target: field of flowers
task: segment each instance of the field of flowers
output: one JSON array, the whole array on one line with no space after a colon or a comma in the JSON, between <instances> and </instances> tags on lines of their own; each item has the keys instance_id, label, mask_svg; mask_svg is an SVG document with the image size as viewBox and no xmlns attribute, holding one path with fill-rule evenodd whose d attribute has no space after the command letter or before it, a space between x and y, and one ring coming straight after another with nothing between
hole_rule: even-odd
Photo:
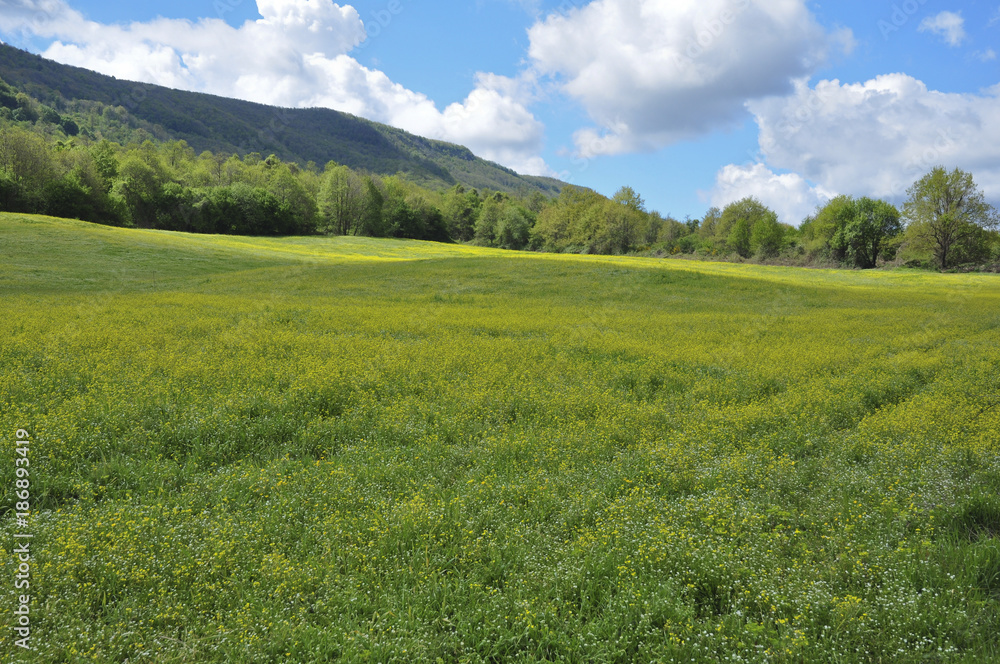
<instances>
[{"instance_id":1,"label":"field of flowers","mask_svg":"<svg viewBox=\"0 0 1000 664\"><path fill-rule=\"evenodd\" d=\"M0 657L17 662L989 662L1000 661L1000 286L995 275L825 271L648 259L521 254L457 246L355 238L265 239L189 236L0 213L0 480L3 486ZM31 652L14 645L16 589L15 431L31 434Z\"/></svg>"}]
</instances>

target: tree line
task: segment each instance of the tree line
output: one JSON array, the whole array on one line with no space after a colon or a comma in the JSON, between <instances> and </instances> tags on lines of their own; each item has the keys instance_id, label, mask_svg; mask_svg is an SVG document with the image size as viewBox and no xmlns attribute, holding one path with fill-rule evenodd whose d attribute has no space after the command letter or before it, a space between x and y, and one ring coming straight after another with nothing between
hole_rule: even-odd
<instances>
[{"instance_id":1,"label":"tree line","mask_svg":"<svg viewBox=\"0 0 1000 664\"><path fill-rule=\"evenodd\" d=\"M688 255L719 259L771 261L804 265L842 265L866 269L891 261L947 269L959 265L1000 260L997 215L967 172L936 167L913 185L901 210L885 200L837 196L796 227L780 223L775 212L753 197L708 210L702 218L678 220L647 209L641 195L625 185L611 199L589 189L567 185L554 199L537 192L527 197L457 185L444 192L423 188L400 176L379 176L332 162L323 166L285 162L274 156L197 153L183 141L144 141L125 144L111 141L0 82L0 210L39 213L116 225L192 232L255 235L332 234L463 242L505 249L607 254Z\"/></svg>"}]
</instances>

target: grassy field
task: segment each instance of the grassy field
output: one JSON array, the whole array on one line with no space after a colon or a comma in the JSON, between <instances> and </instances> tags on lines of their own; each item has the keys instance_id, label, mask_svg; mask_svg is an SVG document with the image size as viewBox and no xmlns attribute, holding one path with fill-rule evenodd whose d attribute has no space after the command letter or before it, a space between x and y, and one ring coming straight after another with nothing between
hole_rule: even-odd
<instances>
[{"instance_id":1,"label":"grassy field","mask_svg":"<svg viewBox=\"0 0 1000 664\"><path fill-rule=\"evenodd\" d=\"M76 222L4 214L0 216L0 433L4 440L0 654L6 662L996 662L1000 657L1000 282L992 275L825 271L644 259L520 254L455 246L355 238L264 240L114 229ZM14 646L16 555L16 430L30 433L32 652Z\"/></svg>"}]
</instances>

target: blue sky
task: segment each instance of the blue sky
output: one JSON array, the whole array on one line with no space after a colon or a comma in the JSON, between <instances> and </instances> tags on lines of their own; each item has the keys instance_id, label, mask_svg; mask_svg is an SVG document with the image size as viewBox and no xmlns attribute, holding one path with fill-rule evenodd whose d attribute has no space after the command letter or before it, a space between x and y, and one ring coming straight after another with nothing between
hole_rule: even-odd
<instances>
[{"instance_id":1,"label":"blue sky","mask_svg":"<svg viewBox=\"0 0 1000 664\"><path fill-rule=\"evenodd\" d=\"M479 0L473 2L382 0L336 4L329 0L152 0L124 3L82 0L0 0L0 38L57 60L125 78L289 106L328 106L405 128L419 134L466 144L478 154L525 172L551 174L609 195L626 183L641 192L650 208L682 218L748 195L756 195L794 225L831 196L842 193L902 200L911 182L938 163L970 170L992 201L1000 199L1000 0L957 2L931 0L810 2L801 0Z\"/></svg>"}]
</instances>

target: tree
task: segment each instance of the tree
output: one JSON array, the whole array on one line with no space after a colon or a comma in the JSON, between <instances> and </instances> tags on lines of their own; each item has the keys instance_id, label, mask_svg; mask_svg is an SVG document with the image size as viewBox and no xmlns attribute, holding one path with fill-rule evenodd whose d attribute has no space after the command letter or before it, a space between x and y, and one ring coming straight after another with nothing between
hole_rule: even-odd
<instances>
[{"instance_id":1,"label":"tree","mask_svg":"<svg viewBox=\"0 0 1000 664\"><path fill-rule=\"evenodd\" d=\"M8 211L39 212L45 209L44 191L51 181L57 178L52 158L47 145L42 138L30 132L14 127L0 130L0 171L7 171L5 178L12 183L4 187L11 191L6 195L10 205L17 204L16 208L10 207Z\"/></svg>"},{"instance_id":2,"label":"tree","mask_svg":"<svg viewBox=\"0 0 1000 664\"><path fill-rule=\"evenodd\" d=\"M364 192L361 180L346 166L336 166L329 169L324 177L318 200L324 231L339 235L357 234L360 230L362 200Z\"/></svg>"},{"instance_id":3,"label":"tree","mask_svg":"<svg viewBox=\"0 0 1000 664\"><path fill-rule=\"evenodd\" d=\"M292 165L278 161L265 168L268 176L265 189L277 199L283 207L290 211L293 219L293 228L286 233L313 233L316 229L316 200L306 190L297 178Z\"/></svg>"},{"instance_id":4,"label":"tree","mask_svg":"<svg viewBox=\"0 0 1000 664\"><path fill-rule=\"evenodd\" d=\"M896 207L884 201L864 197L857 200L851 200L839 208L839 216L843 219L843 223L839 224L829 242L832 251L859 269L868 269L876 267L879 258L888 251L889 241L901 232L900 214Z\"/></svg>"},{"instance_id":5,"label":"tree","mask_svg":"<svg viewBox=\"0 0 1000 664\"><path fill-rule=\"evenodd\" d=\"M156 170L134 152L126 156L118 168L118 175L112 189L112 196L123 203L128 219L131 225L147 228L154 228L157 218L157 200L164 184Z\"/></svg>"},{"instance_id":6,"label":"tree","mask_svg":"<svg viewBox=\"0 0 1000 664\"><path fill-rule=\"evenodd\" d=\"M737 253L740 257L747 258L751 255L751 223L749 219L745 217L738 217L733 224L727 239L727 244L729 248Z\"/></svg>"},{"instance_id":7,"label":"tree","mask_svg":"<svg viewBox=\"0 0 1000 664\"><path fill-rule=\"evenodd\" d=\"M697 231L700 236L705 239L712 239L716 234L716 230L721 220L722 211L717 207L711 207L706 213L704 217L698 225Z\"/></svg>"},{"instance_id":8,"label":"tree","mask_svg":"<svg viewBox=\"0 0 1000 664\"><path fill-rule=\"evenodd\" d=\"M495 246L497 231L505 206L503 198L499 196L489 196L482 204L474 228L474 237L476 244L484 246Z\"/></svg>"},{"instance_id":9,"label":"tree","mask_svg":"<svg viewBox=\"0 0 1000 664\"><path fill-rule=\"evenodd\" d=\"M362 197L360 207L360 225L359 234L376 237L380 237L386 234L383 211L385 198L380 180L372 176L367 176L364 180Z\"/></svg>"},{"instance_id":10,"label":"tree","mask_svg":"<svg viewBox=\"0 0 1000 664\"><path fill-rule=\"evenodd\" d=\"M91 147L90 151L95 167L103 182L103 187L106 192L109 191L114 180L118 175L119 163L114 147L107 139L102 141Z\"/></svg>"},{"instance_id":11,"label":"tree","mask_svg":"<svg viewBox=\"0 0 1000 664\"><path fill-rule=\"evenodd\" d=\"M529 244L532 221L523 209L515 205L510 205L503 212L497 225L495 241L498 246L506 249L519 250L524 248Z\"/></svg>"},{"instance_id":12,"label":"tree","mask_svg":"<svg viewBox=\"0 0 1000 664\"><path fill-rule=\"evenodd\" d=\"M750 196L729 204L723 210L716 227L716 236L724 241L730 250L735 252L744 258L748 258L754 253L753 238L754 226L759 222L777 224L778 218L770 209L754 197Z\"/></svg>"},{"instance_id":13,"label":"tree","mask_svg":"<svg viewBox=\"0 0 1000 664\"><path fill-rule=\"evenodd\" d=\"M908 235L929 245L941 270L945 270L963 255L982 254L987 230L996 228L998 223L996 210L986 202L983 194L976 186L971 174L957 168L949 173L943 166L938 166L911 186L907 192L909 197L904 206L904 215L908 222Z\"/></svg>"},{"instance_id":14,"label":"tree","mask_svg":"<svg viewBox=\"0 0 1000 664\"><path fill-rule=\"evenodd\" d=\"M554 203L547 206L539 213L538 218L531 232L532 243L542 247L548 251L563 251L583 245L590 240L582 231L582 221L592 210L601 206L606 199L592 190L571 185L564 188Z\"/></svg>"},{"instance_id":15,"label":"tree","mask_svg":"<svg viewBox=\"0 0 1000 664\"><path fill-rule=\"evenodd\" d=\"M732 203L726 206L715 226L717 238L724 240L729 249L738 253L742 258L747 258L764 246L767 252L772 249L774 229L778 224L776 214L754 197L748 197ZM758 223L764 225L757 233L757 246L754 242L754 230ZM777 246L780 250L780 239Z\"/></svg>"},{"instance_id":16,"label":"tree","mask_svg":"<svg viewBox=\"0 0 1000 664\"><path fill-rule=\"evenodd\" d=\"M481 202L476 191L467 192L462 185L457 185L445 195L442 212L450 235L454 240L465 242L473 239L475 231L475 223Z\"/></svg>"},{"instance_id":17,"label":"tree","mask_svg":"<svg viewBox=\"0 0 1000 664\"><path fill-rule=\"evenodd\" d=\"M763 258L771 258L776 256L781 252L785 235L785 228L778 221L776 213L769 211L756 220L751 230L750 245L750 254Z\"/></svg>"},{"instance_id":18,"label":"tree","mask_svg":"<svg viewBox=\"0 0 1000 664\"><path fill-rule=\"evenodd\" d=\"M641 228L644 222L648 223L648 217L643 199L630 186L623 186L617 191L612 200L612 204L606 208L605 236L602 248L606 253L624 254L633 248L640 234Z\"/></svg>"}]
</instances>

